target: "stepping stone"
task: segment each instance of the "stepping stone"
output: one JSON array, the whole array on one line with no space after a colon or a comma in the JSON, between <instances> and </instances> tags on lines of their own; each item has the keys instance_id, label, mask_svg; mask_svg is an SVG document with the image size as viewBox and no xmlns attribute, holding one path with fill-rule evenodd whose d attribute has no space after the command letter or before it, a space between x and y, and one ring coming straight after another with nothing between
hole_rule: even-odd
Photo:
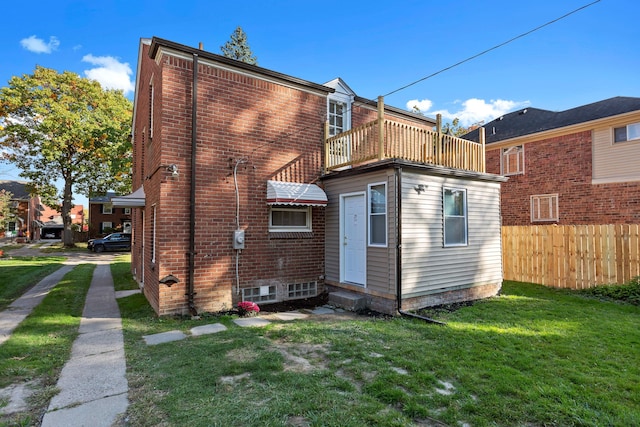
<instances>
[{"instance_id":1,"label":"stepping stone","mask_svg":"<svg viewBox=\"0 0 640 427\"><path fill-rule=\"evenodd\" d=\"M176 330L145 336L142 336L147 345L155 345L169 342L176 341L186 338L186 336L183 332Z\"/></svg>"},{"instance_id":2,"label":"stepping stone","mask_svg":"<svg viewBox=\"0 0 640 427\"><path fill-rule=\"evenodd\" d=\"M132 290L116 291L115 294L116 299L117 299L130 296L131 295L138 294L142 293L140 289L136 290Z\"/></svg>"},{"instance_id":3,"label":"stepping stone","mask_svg":"<svg viewBox=\"0 0 640 427\"><path fill-rule=\"evenodd\" d=\"M335 310L331 308L325 307L319 307L311 311L312 314L318 315L331 314L335 314Z\"/></svg>"},{"instance_id":4,"label":"stepping stone","mask_svg":"<svg viewBox=\"0 0 640 427\"><path fill-rule=\"evenodd\" d=\"M275 317L280 320L287 321L302 319L305 319L309 317L309 315L298 311L293 311L289 312L279 312L274 314L274 318Z\"/></svg>"},{"instance_id":5,"label":"stepping stone","mask_svg":"<svg viewBox=\"0 0 640 427\"><path fill-rule=\"evenodd\" d=\"M191 335L196 336L218 333L219 332L226 331L227 329L225 326L219 323L209 324L195 327L190 329Z\"/></svg>"},{"instance_id":6,"label":"stepping stone","mask_svg":"<svg viewBox=\"0 0 640 427\"><path fill-rule=\"evenodd\" d=\"M271 323L271 322L265 319L257 317L251 317L247 318L243 318L235 319L232 321L237 325L243 327L262 327L267 325Z\"/></svg>"}]
</instances>

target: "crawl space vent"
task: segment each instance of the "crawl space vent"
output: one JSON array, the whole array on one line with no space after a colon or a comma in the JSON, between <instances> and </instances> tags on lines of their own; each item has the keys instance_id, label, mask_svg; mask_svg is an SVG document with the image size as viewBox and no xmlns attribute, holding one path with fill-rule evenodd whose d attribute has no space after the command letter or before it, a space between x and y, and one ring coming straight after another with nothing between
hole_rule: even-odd
<instances>
[{"instance_id":1,"label":"crawl space vent","mask_svg":"<svg viewBox=\"0 0 640 427\"><path fill-rule=\"evenodd\" d=\"M317 292L317 282L313 281L314 282L310 282L291 284L288 285L288 298L291 299L304 298L309 297L316 296Z\"/></svg>"}]
</instances>

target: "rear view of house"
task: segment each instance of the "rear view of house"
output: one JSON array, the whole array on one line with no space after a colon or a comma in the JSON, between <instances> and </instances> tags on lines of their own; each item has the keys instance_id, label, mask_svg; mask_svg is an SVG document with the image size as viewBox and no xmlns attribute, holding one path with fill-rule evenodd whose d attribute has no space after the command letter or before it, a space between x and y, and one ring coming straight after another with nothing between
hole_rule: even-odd
<instances>
[{"instance_id":1,"label":"rear view of house","mask_svg":"<svg viewBox=\"0 0 640 427\"><path fill-rule=\"evenodd\" d=\"M372 308L395 314L403 302L410 307L495 294L501 285L500 243L499 184L503 178L484 173L484 144L447 137L433 130L434 120L357 96L341 78L321 85L155 37L140 42L133 126L134 163L132 195L111 198L113 208L132 208L132 270L152 306L159 315L228 310L242 300L264 303L315 296L327 290L357 293Z\"/></svg>"}]
</instances>

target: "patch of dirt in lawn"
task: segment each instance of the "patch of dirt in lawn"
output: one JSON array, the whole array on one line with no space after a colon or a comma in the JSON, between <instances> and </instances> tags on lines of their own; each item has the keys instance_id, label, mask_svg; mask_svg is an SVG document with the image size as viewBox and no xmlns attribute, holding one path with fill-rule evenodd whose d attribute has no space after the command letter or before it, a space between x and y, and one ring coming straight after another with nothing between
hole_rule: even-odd
<instances>
[{"instance_id":1,"label":"patch of dirt in lawn","mask_svg":"<svg viewBox=\"0 0 640 427\"><path fill-rule=\"evenodd\" d=\"M283 355L286 360L284 370L293 372L306 373L318 369L324 369L326 366L326 355L328 351L328 345L322 344L287 343L275 342L273 344L276 350Z\"/></svg>"},{"instance_id":2,"label":"patch of dirt in lawn","mask_svg":"<svg viewBox=\"0 0 640 427\"><path fill-rule=\"evenodd\" d=\"M260 305L259 304L261 312L274 313L292 311L303 309L309 309L311 310L324 305L328 303L328 295L326 292L315 297L285 301Z\"/></svg>"}]
</instances>

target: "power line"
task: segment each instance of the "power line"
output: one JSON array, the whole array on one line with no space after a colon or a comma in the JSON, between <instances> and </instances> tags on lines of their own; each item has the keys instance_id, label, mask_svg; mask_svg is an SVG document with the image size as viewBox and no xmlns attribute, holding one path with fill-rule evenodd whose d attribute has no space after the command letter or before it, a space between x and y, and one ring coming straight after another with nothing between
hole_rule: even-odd
<instances>
[{"instance_id":1,"label":"power line","mask_svg":"<svg viewBox=\"0 0 640 427\"><path fill-rule=\"evenodd\" d=\"M412 86L435 76L481 56L526 36L543 28L561 20L567 17L591 6L601 1L602 0L597 0L580 7L568 13L530 30L492 47L481 52L431 74L383 95L385 97L403 90Z\"/></svg>"}]
</instances>

